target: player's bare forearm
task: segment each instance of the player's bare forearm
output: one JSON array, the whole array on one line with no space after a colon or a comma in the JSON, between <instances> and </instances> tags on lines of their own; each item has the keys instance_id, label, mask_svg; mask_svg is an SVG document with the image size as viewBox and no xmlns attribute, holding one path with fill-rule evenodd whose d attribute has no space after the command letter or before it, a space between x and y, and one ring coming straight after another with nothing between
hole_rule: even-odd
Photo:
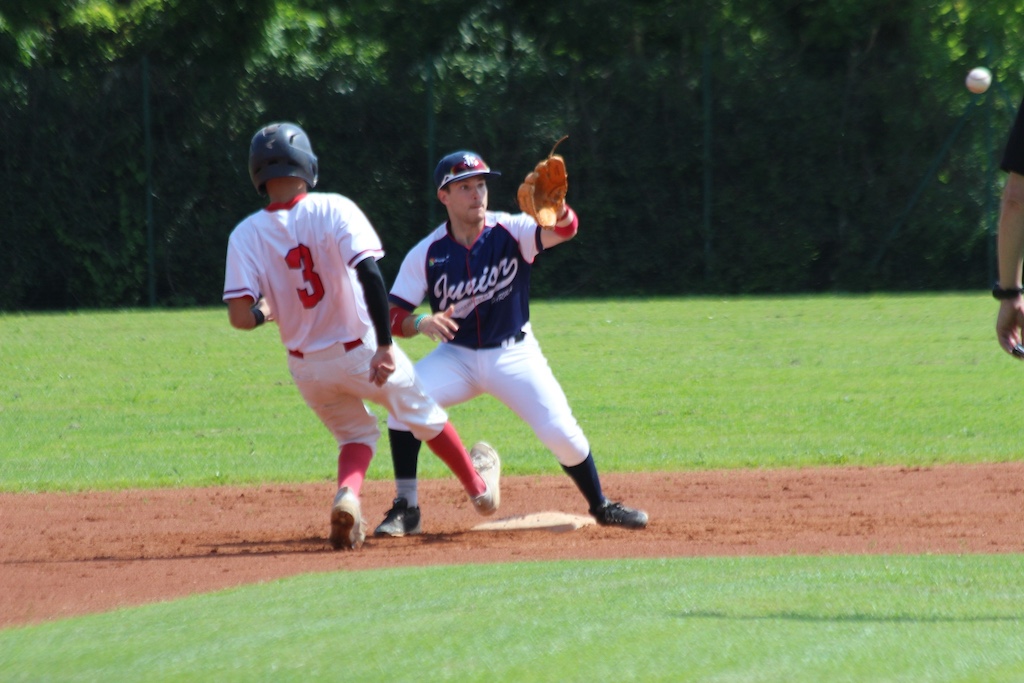
<instances>
[{"instance_id":1,"label":"player's bare forearm","mask_svg":"<svg viewBox=\"0 0 1024 683\"><path fill-rule=\"evenodd\" d=\"M998 229L998 254L999 284L1003 289L1019 288L1022 281L1022 254L1024 254L1024 176L1016 173L1009 173L1002 197Z\"/></svg>"},{"instance_id":2,"label":"player's bare forearm","mask_svg":"<svg viewBox=\"0 0 1024 683\"><path fill-rule=\"evenodd\" d=\"M1000 211L997 240L998 262L998 286L1003 290L1019 290L1022 283L1022 256L1024 252L1024 176L1011 172L1003 192ZM1010 298L1005 298L1000 301L996 324L997 338L1001 347L1008 353L1021 358L1022 327L1024 323L1024 300L1020 295L1014 296L1012 291L1006 291Z\"/></svg>"},{"instance_id":3,"label":"player's bare forearm","mask_svg":"<svg viewBox=\"0 0 1024 683\"><path fill-rule=\"evenodd\" d=\"M234 328L242 330L251 330L271 318L270 307L262 296L259 301L254 303L251 296L244 296L227 300L229 321Z\"/></svg>"}]
</instances>

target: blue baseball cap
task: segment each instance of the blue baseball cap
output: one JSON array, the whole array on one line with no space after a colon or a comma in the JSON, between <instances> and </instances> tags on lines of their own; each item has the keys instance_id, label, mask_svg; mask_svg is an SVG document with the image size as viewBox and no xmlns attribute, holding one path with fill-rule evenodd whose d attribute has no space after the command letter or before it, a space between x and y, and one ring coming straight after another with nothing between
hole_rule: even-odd
<instances>
[{"instance_id":1,"label":"blue baseball cap","mask_svg":"<svg viewBox=\"0 0 1024 683\"><path fill-rule=\"evenodd\" d=\"M475 176L499 177L501 173L497 171L492 171L480 156L470 151L457 151L443 157L437 165L434 172L434 180L438 190L452 182Z\"/></svg>"}]
</instances>

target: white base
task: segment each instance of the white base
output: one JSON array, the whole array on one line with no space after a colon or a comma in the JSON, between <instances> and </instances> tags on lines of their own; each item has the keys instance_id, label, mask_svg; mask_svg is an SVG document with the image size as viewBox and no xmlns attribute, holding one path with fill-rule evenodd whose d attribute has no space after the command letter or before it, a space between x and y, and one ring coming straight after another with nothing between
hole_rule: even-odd
<instances>
[{"instance_id":1,"label":"white base","mask_svg":"<svg viewBox=\"0 0 1024 683\"><path fill-rule=\"evenodd\" d=\"M539 512L504 518L479 524L471 529L475 531L528 530L545 530L558 533L572 531L596 523L592 516L586 515L577 515L554 511Z\"/></svg>"}]
</instances>

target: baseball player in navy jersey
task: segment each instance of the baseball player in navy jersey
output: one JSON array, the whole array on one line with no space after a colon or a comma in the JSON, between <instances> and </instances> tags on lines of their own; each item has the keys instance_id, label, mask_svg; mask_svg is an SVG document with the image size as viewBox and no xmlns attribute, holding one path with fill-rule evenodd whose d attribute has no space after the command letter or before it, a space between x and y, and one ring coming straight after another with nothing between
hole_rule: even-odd
<instances>
[{"instance_id":1,"label":"baseball player in navy jersey","mask_svg":"<svg viewBox=\"0 0 1024 683\"><path fill-rule=\"evenodd\" d=\"M381 434L376 418L363 401L382 405L434 451L457 476L480 514L493 514L500 501L500 461L490 447L466 451L443 409L423 392L410 359L391 340L386 288L376 262L384 254L380 239L362 211L353 201L339 194L310 192L318 180L318 162L305 132L293 123L274 123L259 130L250 141L249 175L258 192L270 200L266 207L242 220L229 235L224 292L231 326L249 331L269 320L276 321L282 343L287 350L290 374L304 399L336 439L339 448L336 491L330 514L330 542L335 549L356 549L366 536L358 495Z\"/></svg>"},{"instance_id":2,"label":"baseball player in navy jersey","mask_svg":"<svg viewBox=\"0 0 1024 683\"><path fill-rule=\"evenodd\" d=\"M648 514L605 499L589 444L543 354L529 322L530 273L537 255L576 236L579 218L567 204L553 231L541 229L530 215L488 212L488 179L499 176L474 152L460 151L443 157L433 173L439 201L447 208L448 219L408 252L390 293L391 331L400 337L424 334L440 344L415 365L424 389L444 408L487 393L495 397L526 421L582 492L597 523L636 529L647 526ZM392 507L374 533L381 537L422 533L416 481L419 439L400 416L392 414L387 420L398 494ZM414 310L426 299L431 313L413 315Z\"/></svg>"}]
</instances>

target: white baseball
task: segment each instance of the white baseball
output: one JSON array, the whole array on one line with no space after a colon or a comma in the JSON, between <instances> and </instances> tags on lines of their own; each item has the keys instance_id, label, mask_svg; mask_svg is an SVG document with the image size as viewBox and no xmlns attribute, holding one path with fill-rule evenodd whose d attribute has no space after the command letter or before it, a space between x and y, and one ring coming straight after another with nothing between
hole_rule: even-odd
<instances>
[{"instance_id":1,"label":"white baseball","mask_svg":"<svg viewBox=\"0 0 1024 683\"><path fill-rule=\"evenodd\" d=\"M966 79L966 86L972 93L979 94L986 92L991 85L992 75L988 68L982 67L976 67L969 72Z\"/></svg>"}]
</instances>

